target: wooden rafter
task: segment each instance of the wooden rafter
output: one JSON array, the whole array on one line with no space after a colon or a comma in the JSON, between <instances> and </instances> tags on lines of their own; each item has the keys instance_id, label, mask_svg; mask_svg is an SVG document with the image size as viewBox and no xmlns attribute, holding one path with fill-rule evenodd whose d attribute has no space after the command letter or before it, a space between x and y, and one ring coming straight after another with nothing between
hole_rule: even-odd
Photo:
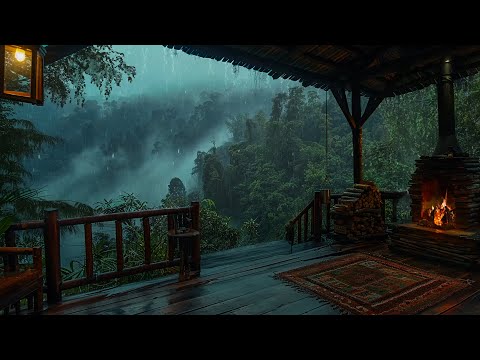
<instances>
[{"instance_id":1,"label":"wooden rafter","mask_svg":"<svg viewBox=\"0 0 480 360\"><path fill-rule=\"evenodd\" d=\"M319 83L325 85L326 88L343 86L342 82L338 80L338 77L330 75L320 75L307 70L292 66L270 58L264 58L258 55L248 52L243 51L240 49L229 46L224 46L220 52L216 46L197 46L198 53L202 52L205 54L197 54L201 56L207 54L212 58L219 60L224 59L234 59L238 60L242 63L249 64L249 68L252 68L256 70L263 69L268 69L277 74L278 77L285 75L293 76L306 81L310 84L314 84Z\"/></svg>"},{"instance_id":2,"label":"wooden rafter","mask_svg":"<svg viewBox=\"0 0 480 360\"><path fill-rule=\"evenodd\" d=\"M307 46L289 46L287 47L283 47L288 53L291 57L293 57L304 56L313 60L317 63L330 67L338 67L340 64L332 60L324 58L320 56L312 54L306 51Z\"/></svg>"},{"instance_id":3,"label":"wooden rafter","mask_svg":"<svg viewBox=\"0 0 480 360\"><path fill-rule=\"evenodd\" d=\"M366 68L376 59L382 54L384 54L387 50L391 48L390 46L379 46L379 47L375 49L372 53L359 58L348 64L350 65L352 74L355 75L357 74Z\"/></svg>"},{"instance_id":4,"label":"wooden rafter","mask_svg":"<svg viewBox=\"0 0 480 360\"><path fill-rule=\"evenodd\" d=\"M389 61L374 67L368 68L363 71L362 72L359 77L360 79L365 80L372 77L381 77L388 73L400 73L408 71L412 68L412 59L425 59L431 57L440 56L448 53L449 48L442 46L428 49L422 49L417 51L413 51L395 60Z\"/></svg>"}]
</instances>

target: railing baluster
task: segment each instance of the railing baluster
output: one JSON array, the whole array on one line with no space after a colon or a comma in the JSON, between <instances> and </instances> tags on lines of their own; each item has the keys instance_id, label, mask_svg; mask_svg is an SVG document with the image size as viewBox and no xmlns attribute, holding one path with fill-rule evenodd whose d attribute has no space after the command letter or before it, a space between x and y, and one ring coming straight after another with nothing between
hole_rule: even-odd
<instances>
[{"instance_id":1,"label":"railing baluster","mask_svg":"<svg viewBox=\"0 0 480 360\"><path fill-rule=\"evenodd\" d=\"M321 236L321 228L322 224L321 219L321 213L320 196L320 192L316 191L314 195L313 210L314 232L314 239L316 240L320 240Z\"/></svg>"},{"instance_id":2,"label":"railing baluster","mask_svg":"<svg viewBox=\"0 0 480 360\"><path fill-rule=\"evenodd\" d=\"M307 210L304 215L304 241L307 241L308 239L308 210Z\"/></svg>"},{"instance_id":3,"label":"railing baluster","mask_svg":"<svg viewBox=\"0 0 480 360\"><path fill-rule=\"evenodd\" d=\"M315 235L314 234L315 228L314 223L315 225L314 220L314 213L313 206L309 209L311 213L310 220L311 232L311 236Z\"/></svg>"},{"instance_id":4,"label":"railing baluster","mask_svg":"<svg viewBox=\"0 0 480 360\"><path fill-rule=\"evenodd\" d=\"M176 242L174 237L168 237L168 260L173 261L174 257L174 253L176 245ZM167 215L167 231L172 230L175 228L174 220L173 215Z\"/></svg>"},{"instance_id":5,"label":"railing baluster","mask_svg":"<svg viewBox=\"0 0 480 360\"><path fill-rule=\"evenodd\" d=\"M122 226L122 222L117 220L116 222L115 220L116 238L116 243L117 263L117 271L122 271L124 266L123 251L123 241Z\"/></svg>"},{"instance_id":6,"label":"railing baluster","mask_svg":"<svg viewBox=\"0 0 480 360\"><path fill-rule=\"evenodd\" d=\"M297 242L300 243L302 242L302 238L301 237L302 233L301 228L301 219L302 218L298 219L297 224Z\"/></svg>"},{"instance_id":7,"label":"railing baluster","mask_svg":"<svg viewBox=\"0 0 480 360\"><path fill-rule=\"evenodd\" d=\"M144 239L145 259L144 263L147 265L151 263L151 238L150 219L148 218L143 218L143 223Z\"/></svg>"},{"instance_id":8,"label":"railing baluster","mask_svg":"<svg viewBox=\"0 0 480 360\"><path fill-rule=\"evenodd\" d=\"M87 222L84 226L85 238L85 247L86 269L86 277L88 278L92 278L93 276L93 250L92 229L92 224Z\"/></svg>"}]
</instances>

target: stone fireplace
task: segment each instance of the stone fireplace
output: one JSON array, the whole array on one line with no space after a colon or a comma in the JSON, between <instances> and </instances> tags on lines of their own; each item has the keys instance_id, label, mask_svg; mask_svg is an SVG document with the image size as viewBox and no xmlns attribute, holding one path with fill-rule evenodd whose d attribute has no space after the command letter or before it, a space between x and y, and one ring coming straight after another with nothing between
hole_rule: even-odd
<instances>
[{"instance_id":1,"label":"stone fireplace","mask_svg":"<svg viewBox=\"0 0 480 360\"><path fill-rule=\"evenodd\" d=\"M411 208L412 222L421 225L443 230L454 229L468 230L479 226L480 214L480 162L478 158L470 157L450 156L422 156L416 163L416 169L411 178L409 192L411 199Z\"/></svg>"},{"instance_id":2,"label":"stone fireplace","mask_svg":"<svg viewBox=\"0 0 480 360\"><path fill-rule=\"evenodd\" d=\"M442 62L441 75L437 83L439 133L436 148L431 156L421 156L416 162L416 169L412 175L410 182L409 192L411 199L411 209L412 223L399 225L396 232L390 237L389 244L391 248L414 254L456 263L471 265L480 265L480 238L478 234L480 215L480 158L472 157L462 151L456 138L454 104L454 91L452 75L452 60L448 58Z\"/></svg>"}]
</instances>

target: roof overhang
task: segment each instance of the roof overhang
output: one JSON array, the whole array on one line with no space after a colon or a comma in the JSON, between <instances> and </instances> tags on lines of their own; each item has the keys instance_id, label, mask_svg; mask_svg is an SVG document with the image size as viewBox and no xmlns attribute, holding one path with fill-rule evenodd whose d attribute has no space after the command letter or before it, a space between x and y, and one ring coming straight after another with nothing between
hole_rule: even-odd
<instances>
[{"instance_id":1,"label":"roof overhang","mask_svg":"<svg viewBox=\"0 0 480 360\"><path fill-rule=\"evenodd\" d=\"M421 89L437 82L440 74L440 63L447 57L451 57L454 65L453 79L457 79L477 73L480 69L480 45L441 45L419 46L375 45L167 45L167 47L183 51L190 54L226 62L267 73L274 78L282 78L300 81L305 86L312 86L326 90L333 88L343 88L350 91L353 84L358 84L362 95L369 97L390 97ZM48 45L44 64L48 65L92 45Z\"/></svg>"},{"instance_id":2,"label":"roof overhang","mask_svg":"<svg viewBox=\"0 0 480 360\"><path fill-rule=\"evenodd\" d=\"M439 81L440 64L447 56L452 57L455 66L453 77L457 79L474 74L480 70L480 45L472 45L452 46L448 45L414 46L379 45L166 45L172 48L205 58L211 58L267 73L274 78L282 78L300 81L305 86L312 86L326 90L333 88L343 88L350 91L353 83L358 83L362 95L370 97L390 97L421 89Z\"/></svg>"},{"instance_id":3,"label":"roof overhang","mask_svg":"<svg viewBox=\"0 0 480 360\"><path fill-rule=\"evenodd\" d=\"M46 49L47 50L45 58L45 65L48 65L63 58L73 54L91 45L48 45Z\"/></svg>"}]
</instances>

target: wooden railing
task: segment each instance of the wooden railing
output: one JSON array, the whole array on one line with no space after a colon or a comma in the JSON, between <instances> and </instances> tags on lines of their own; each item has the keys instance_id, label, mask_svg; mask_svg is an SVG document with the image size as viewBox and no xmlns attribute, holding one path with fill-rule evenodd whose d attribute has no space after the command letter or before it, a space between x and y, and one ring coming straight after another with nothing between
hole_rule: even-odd
<instances>
[{"instance_id":1,"label":"wooden railing","mask_svg":"<svg viewBox=\"0 0 480 360\"><path fill-rule=\"evenodd\" d=\"M174 216L189 216L192 229L200 230L199 209L199 202L192 202L189 207L151 210L123 213L118 213L67 219L59 219L57 209L46 210L45 221L31 221L11 225L5 235L5 242L7 247L16 247L15 232L22 230L44 229L46 285L47 299L49 304L59 303L62 298L62 291L73 288L103 281L180 265L180 258L174 259L175 242L168 240L168 259L158 262L152 262L150 218L162 216L167 216L167 232L175 227ZM85 277L73 280L63 281L61 277L60 232L61 227L73 226L76 225L84 225L85 253ZM98 274L94 273L93 245L92 232L92 224L101 223L115 220L116 267L116 271ZM139 266L125 268L123 253L123 232L122 221L133 219L142 219L144 247L144 264ZM190 259L192 270L198 274L200 269L200 237L195 238Z\"/></svg>"},{"instance_id":2,"label":"wooden railing","mask_svg":"<svg viewBox=\"0 0 480 360\"><path fill-rule=\"evenodd\" d=\"M285 228L286 234L286 239L293 245L295 242L295 238L297 239L296 243L301 243L315 239L320 239L323 230L322 225L322 209L320 197L321 197L321 192L315 192L314 198L296 217L289 221ZM326 209L326 217L327 221L326 230L328 233L330 229L330 204L327 204Z\"/></svg>"},{"instance_id":3,"label":"wooden railing","mask_svg":"<svg viewBox=\"0 0 480 360\"><path fill-rule=\"evenodd\" d=\"M330 194L330 204L325 204L326 216L325 230L322 225L322 214L323 208L320 199L320 192L315 192L314 199L296 216L285 226L286 240L292 244L297 244L312 240L319 240L322 233L330 233L330 209L331 205L337 204L342 194ZM398 203L401 198L407 194L406 190L402 192L392 191L381 191L382 201L382 216L384 221L386 221L385 210L385 204L387 200L392 200L392 207L391 222L395 224L398 220Z\"/></svg>"}]
</instances>

